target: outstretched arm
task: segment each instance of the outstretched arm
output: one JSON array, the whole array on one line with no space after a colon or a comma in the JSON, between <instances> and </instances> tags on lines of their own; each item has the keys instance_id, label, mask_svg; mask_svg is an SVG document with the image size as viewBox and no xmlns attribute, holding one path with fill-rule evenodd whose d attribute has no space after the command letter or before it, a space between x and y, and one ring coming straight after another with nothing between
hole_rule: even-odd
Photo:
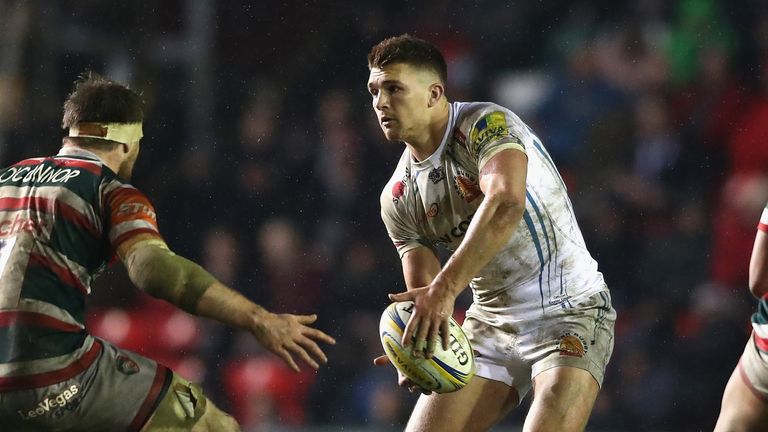
<instances>
[{"instance_id":1,"label":"outstretched arm","mask_svg":"<svg viewBox=\"0 0 768 432\"><path fill-rule=\"evenodd\" d=\"M118 254L126 266L130 278L135 285L152 296L163 299L193 314L210 318L226 324L250 331L262 345L279 356L294 370L300 370L292 356L297 356L315 369L319 367L319 362L325 363L327 358L316 342L335 343L334 339L321 331L308 326L316 320L316 315L273 314L249 300L237 292L223 285L199 265L170 251L164 241L153 235L139 234L120 244L117 249Z\"/></svg>"}]
</instances>

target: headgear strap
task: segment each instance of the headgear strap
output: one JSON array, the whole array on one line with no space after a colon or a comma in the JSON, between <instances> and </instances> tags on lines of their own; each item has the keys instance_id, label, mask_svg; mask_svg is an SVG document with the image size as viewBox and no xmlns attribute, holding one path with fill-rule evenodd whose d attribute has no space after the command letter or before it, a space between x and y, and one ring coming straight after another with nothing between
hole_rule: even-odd
<instances>
[{"instance_id":1,"label":"headgear strap","mask_svg":"<svg viewBox=\"0 0 768 432\"><path fill-rule=\"evenodd\" d=\"M79 123L69 128L69 136L109 140L125 144L130 144L138 141L143 137L142 122L130 123L93 123Z\"/></svg>"}]
</instances>

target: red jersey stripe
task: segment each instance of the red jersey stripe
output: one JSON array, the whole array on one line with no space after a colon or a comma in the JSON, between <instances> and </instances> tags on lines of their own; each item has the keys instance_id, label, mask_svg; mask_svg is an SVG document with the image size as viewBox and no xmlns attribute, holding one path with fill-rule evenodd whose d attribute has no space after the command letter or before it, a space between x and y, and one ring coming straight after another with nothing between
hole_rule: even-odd
<instances>
[{"instance_id":1,"label":"red jersey stripe","mask_svg":"<svg viewBox=\"0 0 768 432\"><path fill-rule=\"evenodd\" d=\"M19 311L0 311L0 327L7 327L18 324L25 325L30 325L68 332L79 332L84 329L76 325L62 321L51 316L35 312Z\"/></svg>"},{"instance_id":2,"label":"red jersey stripe","mask_svg":"<svg viewBox=\"0 0 768 432\"><path fill-rule=\"evenodd\" d=\"M43 387L65 381L79 374L89 368L98 357L102 349L102 343L95 339L93 344L89 351L66 367L58 370L37 374L18 376L0 377L0 392L12 391L29 389Z\"/></svg>"},{"instance_id":3,"label":"red jersey stripe","mask_svg":"<svg viewBox=\"0 0 768 432\"><path fill-rule=\"evenodd\" d=\"M50 158L33 158L20 161L13 165L12 164L13 167L20 166L24 166L35 165L39 164L47 159L49 160L53 158L48 157Z\"/></svg>"},{"instance_id":4,"label":"red jersey stripe","mask_svg":"<svg viewBox=\"0 0 768 432\"><path fill-rule=\"evenodd\" d=\"M760 337L756 334L754 334L754 339L757 346L760 350L764 352L768 352L768 340Z\"/></svg>"},{"instance_id":5,"label":"red jersey stripe","mask_svg":"<svg viewBox=\"0 0 768 432\"><path fill-rule=\"evenodd\" d=\"M158 363L155 376L153 382L147 395L130 425L127 430L131 432L141 430L147 422L153 413L153 408L156 408L156 403L162 392L166 380L166 376L171 372L164 366Z\"/></svg>"},{"instance_id":6,"label":"red jersey stripe","mask_svg":"<svg viewBox=\"0 0 768 432\"><path fill-rule=\"evenodd\" d=\"M48 269L55 273L60 280L62 282L76 289L83 294L87 296L88 289L78 277L68 269L59 265L50 259L42 255L31 252L30 256L29 263L43 267Z\"/></svg>"},{"instance_id":7,"label":"red jersey stripe","mask_svg":"<svg viewBox=\"0 0 768 432\"><path fill-rule=\"evenodd\" d=\"M130 238L136 235L144 233L153 234L162 240L162 237L157 230L152 229L145 227L143 228L138 228L124 233L117 237L112 244L114 250L117 250L120 244Z\"/></svg>"},{"instance_id":8,"label":"red jersey stripe","mask_svg":"<svg viewBox=\"0 0 768 432\"><path fill-rule=\"evenodd\" d=\"M60 211L59 214L66 220L78 227L86 230L95 237L101 236L98 229L88 217L73 207L61 201L36 196L18 197L10 197L0 198L0 210L4 211L23 210L28 209L34 211L50 214L56 214L55 210L57 205Z\"/></svg>"},{"instance_id":9,"label":"red jersey stripe","mask_svg":"<svg viewBox=\"0 0 768 432\"><path fill-rule=\"evenodd\" d=\"M768 232L768 224L760 222L758 225L757 229L764 232Z\"/></svg>"}]
</instances>

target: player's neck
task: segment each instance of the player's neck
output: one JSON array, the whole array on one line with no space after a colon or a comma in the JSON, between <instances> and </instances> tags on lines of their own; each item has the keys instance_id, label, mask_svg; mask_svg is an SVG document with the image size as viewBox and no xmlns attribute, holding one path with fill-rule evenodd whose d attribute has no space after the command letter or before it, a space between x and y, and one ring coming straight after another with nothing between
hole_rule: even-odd
<instances>
[{"instance_id":1,"label":"player's neck","mask_svg":"<svg viewBox=\"0 0 768 432\"><path fill-rule=\"evenodd\" d=\"M83 147L75 144L65 143L63 147L70 147L83 149L88 151L94 154L109 168L114 172L117 173L122 163L122 160L115 149L110 150L106 150L92 147Z\"/></svg>"},{"instance_id":2,"label":"player's neck","mask_svg":"<svg viewBox=\"0 0 768 432\"><path fill-rule=\"evenodd\" d=\"M450 105L446 99L442 99L435 108L435 112L429 124L424 130L421 136L406 141L406 145L410 148L412 154L417 161L421 161L430 157L439 147L445 135L446 128L448 127L450 112Z\"/></svg>"}]
</instances>

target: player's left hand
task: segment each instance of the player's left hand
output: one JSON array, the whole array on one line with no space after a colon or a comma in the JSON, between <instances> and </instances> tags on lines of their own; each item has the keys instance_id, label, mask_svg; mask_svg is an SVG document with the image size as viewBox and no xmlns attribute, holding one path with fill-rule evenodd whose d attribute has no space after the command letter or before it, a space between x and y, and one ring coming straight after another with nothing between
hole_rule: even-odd
<instances>
[{"instance_id":1,"label":"player's left hand","mask_svg":"<svg viewBox=\"0 0 768 432\"><path fill-rule=\"evenodd\" d=\"M453 313L455 298L450 289L446 286L434 282L426 287L417 288L401 293L388 295L391 301L414 301L415 307L403 334L403 346L407 347L413 342L412 354L416 357L432 358L437 341L441 340L443 349L448 349L449 339L449 320Z\"/></svg>"}]
</instances>

